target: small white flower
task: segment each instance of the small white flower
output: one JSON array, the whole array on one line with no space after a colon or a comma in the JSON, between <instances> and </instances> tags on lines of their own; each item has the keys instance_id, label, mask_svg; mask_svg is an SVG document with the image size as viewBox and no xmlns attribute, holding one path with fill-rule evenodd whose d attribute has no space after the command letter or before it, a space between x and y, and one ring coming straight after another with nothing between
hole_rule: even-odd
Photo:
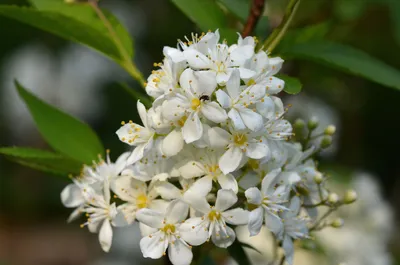
<instances>
[{"instance_id":1,"label":"small white flower","mask_svg":"<svg viewBox=\"0 0 400 265\"><path fill-rule=\"evenodd\" d=\"M256 159L261 159L269 155L269 148L258 136L254 134L250 131L244 130L235 130L231 128L230 133L219 127L212 127L208 132L211 146L213 147L226 148L226 152L222 156L219 161L219 166L222 172L225 174L232 172L238 168L242 161L245 157Z\"/></svg>"},{"instance_id":2,"label":"small white flower","mask_svg":"<svg viewBox=\"0 0 400 265\"><path fill-rule=\"evenodd\" d=\"M189 231L184 231L181 229L182 221L184 221L188 213L188 205L178 199L170 203L164 214L150 209L141 209L137 214L137 219L146 225L155 229L155 231L149 235L142 238L140 242L140 247L144 257L147 258L158 259L165 255L168 247L168 255L172 264L177 265L188 265L191 263L193 256L190 244L196 245L196 237Z\"/></svg>"},{"instance_id":3,"label":"small white flower","mask_svg":"<svg viewBox=\"0 0 400 265\"><path fill-rule=\"evenodd\" d=\"M183 199L183 196L186 191L193 185L194 180L190 179L185 179L181 177L180 176L179 181L181 188L179 189L178 187L167 181L159 181L154 184L154 188L161 197L165 200Z\"/></svg>"},{"instance_id":4,"label":"small white flower","mask_svg":"<svg viewBox=\"0 0 400 265\"><path fill-rule=\"evenodd\" d=\"M242 87L240 84L239 70L235 69L226 84L226 89L227 93L221 89L216 92L217 99L223 108L230 109L228 115L236 129L239 130L245 129L246 127L253 131L257 131L261 129L263 125L263 117L255 111L255 104L259 102L265 95L265 87L257 86ZM249 107L254 107L254 110Z\"/></svg>"},{"instance_id":5,"label":"small white flower","mask_svg":"<svg viewBox=\"0 0 400 265\"><path fill-rule=\"evenodd\" d=\"M212 240L215 245L222 248L228 248L235 240L236 236L233 229L226 225L226 223L234 225L244 225L248 223L248 211L241 208L238 208L227 210L237 202L237 195L231 190L220 189L217 194L215 206L210 206L205 197L191 191L186 192L184 198L192 207L203 215L202 217L197 217L186 220L184 224L189 227L191 227L199 242L203 243L211 237Z\"/></svg>"},{"instance_id":6,"label":"small white flower","mask_svg":"<svg viewBox=\"0 0 400 265\"><path fill-rule=\"evenodd\" d=\"M202 116L211 121L217 123L224 122L227 118L227 114L217 102L209 100L217 85L215 79L212 73L200 71L201 72L195 72L191 69L186 69L182 74L180 78L180 84L182 88L182 94L178 93L174 96L164 101L162 105L164 118L170 121L177 121L186 116L187 117L182 128L182 134L186 143L191 143L200 139L203 133L203 126L199 116Z\"/></svg>"},{"instance_id":7,"label":"small white flower","mask_svg":"<svg viewBox=\"0 0 400 265\"><path fill-rule=\"evenodd\" d=\"M199 177L193 184L189 189L202 195L205 196L211 191L213 181L218 182L222 189L230 189L237 193L238 191L238 186L237 182L235 178L232 174L225 174L220 170L219 165L219 160L224 151L219 149L203 148L205 149L196 150L194 155L195 159L187 162L187 163L178 169L182 177L188 179L192 178Z\"/></svg>"},{"instance_id":8,"label":"small white flower","mask_svg":"<svg viewBox=\"0 0 400 265\"><path fill-rule=\"evenodd\" d=\"M140 125L134 123L130 121L122 126L116 133L121 141L135 147L135 148L127 160L127 165L132 164L141 159L153 146L153 139L156 133L154 129L149 126L147 113L144 105L138 100L137 105L138 112L144 127Z\"/></svg>"},{"instance_id":9,"label":"small white flower","mask_svg":"<svg viewBox=\"0 0 400 265\"><path fill-rule=\"evenodd\" d=\"M299 216L298 216L300 209L301 203L299 197L293 197L290 203L289 210L281 213L281 216L284 221L284 231L282 245L283 250L284 248L286 262L291 265L293 262L294 249L293 240L306 238L308 237L308 233L307 220Z\"/></svg>"},{"instance_id":10,"label":"small white flower","mask_svg":"<svg viewBox=\"0 0 400 265\"><path fill-rule=\"evenodd\" d=\"M250 212L248 228L251 236L257 235L260 231L264 220L267 228L276 235L279 236L283 229L283 224L281 219L278 215L278 212L288 209L282 205L287 202L287 198L289 190L284 186L279 186L275 189L276 179L280 172L279 168L268 173L263 179L261 187L261 191L255 187L250 188L246 190L245 195L249 203L258 207Z\"/></svg>"}]
</instances>

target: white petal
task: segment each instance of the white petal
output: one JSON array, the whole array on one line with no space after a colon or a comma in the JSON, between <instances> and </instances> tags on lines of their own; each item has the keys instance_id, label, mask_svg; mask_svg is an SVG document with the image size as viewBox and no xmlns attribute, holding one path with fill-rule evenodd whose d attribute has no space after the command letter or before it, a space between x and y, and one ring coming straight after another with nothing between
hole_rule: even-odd
<instances>
[{"instance_id":1,"label":"white petal","mask_svg":"<svg viewBox=\"0 0 400 265\"><path fill-rule=\"evenodd\" d=\"M233 71L233 70L229 68L224 71L226 72L218 72L216 76L216 80L219 85L225 85L227 83L231 76Z\"/></svg>"},{"instance_id":2,"label":"white petal","mask_svg":"<svg viewBox=\"0 0 400 265\"><path fill-rule=\"evenodd\" d=\"M169 156L174 156L179 153L182 149L184 145L183 137L181 131L175 130L173 130L163 139L162 144L162 151L164 155Z\"/></svg>"},{"instance_id":3,"label":"white petal","mask_svg":"<svg viewBox=\"0 0 400 265\"><path fill-rule=\"evenodd\" d=\"M83 206L76 208L69 216L67 220L68 224L69 223L77 219L84 211L83 208L84 210Z\"/></svg>"},{"instance_id":4,"label":"white petal","mask_svg":"<svg viewBox=\"0 0 400 265\"><path fill-rule=\"evenodd\" d=\"M247 108L241 108L240 107L239 112L241 119L247 128L248 128L253 131L259 131L263 126L263 118L261 115L254 111Z\"/></svg>"},{"instance_id":5,"label":"white petal","mask_svg":"<svg viewBox=\"0 0 400 265\"><path fill-rule=\"evenodd\" d=\"M248 203L254 204L255 205L259 205L262 203L263 197L263 196L258 188L254 187L251 187L245 191L245 195L247 199Z\"/></svg>"},{"instance_id":6,"label":"white petal","mask_svg":"<svg viewBox=\"0 0 400 265\"><path fill-rule=\"evenodd\" d=\"M112 220L112 225L116 227L123 227L129 225L128 220L125 216L122 210L119 208L118 210L117 208L117 213L115 217ZM131 221L130 219L129 221Z\"/></svg>"},{"instance_id":7,"label":"white petal","mask_svg":"<svg viewBox=\"0 0 400 265\"><path fill-rule=\"evenodd\" d=\"M138 113L144 126L145 127L147 128L148 127L147 118L147 112L145 107L138 99L137 106Z\"/></svg>"},{"instance_id":8,"label":"white petal","mask_svg":"<svg viewBox=\"0 0 400 265\"><path fill-rule=\"evenodd\" d=\"M269 58L269 62L268 62L271 68L270 72L269 73L270 75L274 75L279 72L279 71L281 68L284 61L282 58L278 57L272 57L274 58Z\"/></svg>"},{"instance_id":9,"label":"white petal","mask_svg":"<svg viewBox=\"0 0 400 265\"><path fill-rule=\"evenodd\" d=\"M141 130L146 130L146 128L134 123L133 124L127 123L126 123L117 130L116 133L120 141L121 141L132 146L136 146L138 142L134 141L130 141L128 140L132 139L132 134L128 133L132 131L132 126L134 126L140 129Z\"/></svg>"},{"instance_id":10,"label":"white petal","mask_svg":"<svg viewBox=\"0 0 400 265\"><path fill-rule=\"evenodd\" d=\"M240 75L239 70L235 69L234 69L229 79L226 84L226 88L230 97L235 100L239 97L240 93Z\"/></svg>"},{"instance_id":11,"label":"white petal","mask_svg":"<svg viewBox=\"0 0 400 265\"><path fill-rule=\"evenodd\" d=\"M202 105L201 110L202 113L207 119L216 123L221 123L225 121L228 117L225 110L216 102L207 102Z\"/></svg>"},{"instance_id":12,"label":"white petal","mask_svg":"<svg viewBox=\"0 0 400 265\"><path fill-rule=\"evenodd\" d=\"M198 211L203 212L201 213L208 214L206 213L210 212L210 206L207 201L205 197L198 194L193 191L187 191L184 195L184 200L188 203L189 203L191 207L192 207Z\"/></svg>"},{"instance_id":13,"label":"white petal","mask_svg":"<svg viewBox=\"0 0 400 265\"><path fill-rule=\"evenodd\" d=\"M256 73L257 72L252 71L252 70L241 67L239 69L240 73L240 77L243 79L248 79L253 77Z\"/></svg>"},{"instance_id":14,"label":"white petal","mask_svg":"<svg viewBox=\"0 0 400 265\"><path fill-rule=\"evenodd\" d=\"M208 139L209 137L211 147L217 147L215 148L221 147L225 147L229 144L229 140L231 135L226 131L223 129L219 127L213 127L208 130Z\"/></svg>"},{"instance_id":15,"label":"white petal","mask_svg":"<svg viewBox=\"0 0 400 265\"><path fill-rule=\"evenodd\" d=\"M178 63L186 60L183 54L183 52L178 49L166 46L163 48L163 52L164 56L167 56L171 58L174 63Z\"/></svg>"},{"instance_id":16,"label":"white petal","mask_svg":"<svg viewBox=\"0 0 400 265\"><path fill-rule=\"evenodd\" d=\"M99 241L102 248L104 252L109 252L110 248L111 248L113 233L111 225L108 219L105 219L103 223L99 232Z\"/></svg>"},{"instance_id":17,"label":"white petal","mask_svg":"<svg viewBox=\"0 0 400 265\"><path fill-rule=\"evenodd\" d=\"M163 227L163 223L164 215L161 213L157 211L145 208L141 209L136 213L136 219L141 222L151 227L155 228L159 228Z\"/></svg>"},{"instance_id":18,"label":"white petal","mask_svg":"<svg viewBox=\"0 0 400 265\"><path fill-rule=\"evenodd\" d=\"M164 200L160 199L155 199L157 200L152 200L149 206L150 209L157 211L161 213L165 214L166 209L168 206L168 202Z\"/></svg>"},{"instance_id":19,"label":"white petal","mask_svg":"<svg viewBox=\"0 0 400 265\"><path fill-rule=\"evenodd\" d=\"M231 52L230 57L233 61L233 64L237 66L243 65L244 63L254 55L254 47L251 45L242 45L244 46L239 46Z\"/></svg>"},{"instance_id":20,"label":"white petal","mask_svg":"<svg viewBox=\"0 0 400 265\"><path fill-rule=\"evenodd\" d=\"M131 152L126 152L119 156L115 163L116 170L117 174L121 173L126 166L127 162L127 158L129 157L130 153Z\"/></svg>"},{"instance_id":21,"label":"white petal","mask_svg":"<svg viewBox=\"0 0 400 265\"><path fill-rule=\"evenodd\" d=\"M279 237L283 230L283 224L281 219L276 215L268 211L265 211L265 223L266 227L278 237Z\"/></svg>"},{"instance_id":22,"label":"white petal","mask_svg":"<svg viewBox=\"0 0 400 265\"><path fill-rule=\"evenodd\" d=\"M121 199L125 201L132 201L132 199L137 197L138 195L146 193L147 186L144 182L134 179L130 176L125 175L127 176L121 176L112 182L112 191Z\"/></svg>"},{"instance_id":23,"label":"white petal","mask_svg":"<svg viewBox=\"0 0 400 265\"><path fill-rule=\"evenodd\" d=\"M182 129L182 131L183 137L186 143L191 143L195 141L200 139L203 133L203 127L198 115L197 112L192 112L186 121Z\"/></svg>"},{"instance_id":24,"label":"white petal","mask_svg":"<svg viewBox=\"0 0 400 265\"><path fill-rule=\"evenodd\" d=\"M231 105L231 99L226 92L221 89L220 89L216 91L216 96L217 100L221 105L224 108L229 108Z\"/></svg>"},{"instance_id":25,"label":"white petal","mask_svg":"<svg viewBox=\"0 0 400 265\"><path fill-rule=\"evenodd\" d=\"M293 217L297 215L299 213L301 205L301 201L300 201L299 197L296 196L292 198L290 203L289 210L289 211Z\"/></svg>"},{"instance_id":26,"label":"white petal","mask_svg":"<svg viewBox=\"0 0 400 265\"><path fill-rule=\"evenodd\" d=\"M250 143L247 148L246 155L250 158L256 159L260 159L267 156L269 154L269 150L268 146L262 143Z\"/></svg>"},{"instance_id":27,"label":"white petal","mask_svg":"<svg viewBox=\"0 0 400 265\"><path fill-rule=\"evenodd\" d=\"M274 77L271 77L268 79L266 92L269 94L276 94L282 91L284 87L285 83L284 81L278 78Z\"/></svg>"},{"instance_id":28,"label":"white petal","mask_svg":"<svg viewBox=\"0 0 400 265\"><path fill-rule=\"evenodd\" d=\"M166 250L168 246L168 240L163 240L163 233L159 231L156 232L148 236L143 237L140 241L140 248L143 254L143 257L147 258L158 259L162 257Z\"/></svg>"},{"instance_id":29,"label":"white petal","mask_svg":"<svg viewBox=\"0 0 400 265\"><path fill-rule=\"evenodd\" d=\"M82 195L82 191L80 187L78 185L74 184L70 184L65 187L61 193L61 200L64 206L68 208L73 208L77 207L85 202L84 198Z\"/></svg>"},{"instance_id":30,"label":"white petal","mask_svg":"<svg viewBox=\"0 0 400 265\"><path fill-rule=\"evenodd\" d=\"M196 83L196 85L197 95L201 96L202 95L206 95L211 96L217 86L216 77L216 76L215 72L211 71L196 71L192 73L196 79L192 81ZM193 82L192 85L194 86Z\"/></svg>"},{"instance_id":31,"label":"white petal","mask_svg":"<svg viewBox=\"0 0 400 265\"><path fill-rule=\"evenodd\" d=\"M225 174L232 172L238 168L243 157L243 153L241 149L233 146L234 147L229 148L222 156L219 161L219 166L221 171Z\"/></svg>"},{"instance_id":32,"label":"white petal","mask_svg":"<svg viewBox=\"0 0 400 265\"><path fill-rule=\"evenodd\" d=\"M141 159L142 159L146 151L149 147L148 143L144 143L135 147L131 154L128 158L127 161L127 165L131 165L135 163ZM152 138L151 141L152 143Z\"/></svg>"},{"instance_id":33,"label":"white petal","mask_svg":"<svg viewBox=\"0 0 400 265\"><path fill-rule=\"evenodd\" d=\"M228 226L225 227L226 233L219 231L217 236L217 232L214 228L214 230L212 234L212 242L217 246L221 248L226 248L230 246L235 241L236 237L236 235L233 229Z\"/></svg>"},{"instance_id":34,"label":"white petal","mask_svg":"<svg viewBox=\"0 0 400 265\"><path fill-rule=\"evenodd\" d=\"M206 171L203 165L197 161L191 160L178 169L182 177L188 179L188 178L192 178L202 176L206 173Z\"/></svg>"},{"instance_id":35,"label":"white petal","mask_svg":"<svg viewBox=\"0 0 400 265\"><path fill-rule=\"evenodd\" d=\"M188 48L190 49L187 49L183 52L186 59L190 66L191 67L197 69L206 69L210 68L211 62L205 55L199 52L194 49Z\"/></svg>"},{"instance_id":36,"label":"white petal","mask_svg":"<svg viewBox=\"0 0 400 265\"><path fill-rule=\"evenodd\" d=\"M139 221L139 226L142 237L144 237L154 233L158 231L160 229L154 228L153 228L144 224L140 222Z\"/></svg>"},{"instance_id":37,"label":"white petal","mask_svg":"<svg viewBox=\"0 0 400 265\"><path fill-rule=\"evenodd\" d=\"M162 117L166 119L167 120L174 121L178 120L183 116L185 115L185 111L186 107L189 107L189 103L185 97L181 95L178 95L170 99L168 99L163 102L161 107L162 111Z\"/></svg>"},{"instance_id":38,"label":"white petal","mask_svg":"<svg viewBox=\"0 0 400 265\"><path fill-rule=\"evenodd\" d=\"M178 239L175 242L169 246L168 251L168 255L170 260L173 265L190 265L192 261L193 257L193 254L191 249L188 245L184 244L182 240Z\"/></svg>"},{"instance_id":39,"label":"white petal","mask_svg":"<svg viewBox=\"0 0 400 265\"><path fill-rule=\"evenodd\" d=\"M194 218L190 218L180 225L179 230L181 236L183 240L184 240L188 243L195 246L203 244L208 238L209 236L207 228L208 223L203 221L204 220L200 217L196 217Z\"/></svg>"},{"instance_id":40,"label":"white petal","mask_svg":"<svg viewBox=\"0 0 400 265\"><path fill-rule=\"evenodd\" d=\"M227 190L219 189L217 193L217 197L215 205L215 209L219 211L224 211L232 206L236 203L238 198L237 197L235 193L231 190Z\"/></svg>"},{"instance_id":41,"label":"white petal","mask_svg":"<svg viewBox=\"0 0 400 265\"><path fill-rule=\"evenodd\" d=\"M277 178L281 172L281 169L279 168L271 171L263 178L261 186L261 191L262 191L264 195L270 194L270 193L274 187L275 183Z\"/></svg>"},{"instance_id":42,"label":"white petal","mask_svg":"<svg viewBox=\"0 0 400 265\"><path fill-rule=\"evenodd\" d=\"M188 191L192 191L197 193L202 196L205 196L211 191L212 187L212 178L208 176L204 176L196 180L189 189Z\"/></svg>"},{"instance_id":43,"label":"white petal","mask_svg":"<svg viewBox=\"0 0 400 265\"><path fill-rule=\"evenodd\" d=\"M258 234L259 234L260 231L263 223L264 217L263 215L264 211L262 207L259 207L250 212L249 217L248 227L250 234L250 236L254 236Z\"/></svg>"},{"instance_id":44,"label":"white petal","mask_svg":"<svg viewBox=\"0 0 400 265\"><path fill-rule=\"evenodd\" d=\"M230 189L235 192L235 195L238 191L238 184L235 178L232 174L220 174L217 179L222 189Z\"/></svg>"},{"instance_id":45,"label":"white petal","mask_svg":"<svg viewBox=\"0 0 400 265\"><path fill-rule=\"evenodd\" d=\"M99 231L103 223L102 221L104 220L99 220L101 221L93 222L89 222L88 224L88 228L91 233L99 233Z\"/></svg>"},{"instance_id":46,"label":"white petal","mask_svg":"<svg viewBox=\"0 0 400 265\"><path fill-rule=\"evenodd\" d=\"M246 126L243 121L238 111L234 108L233 108L228 112L228 116L231 120L236 130L242 130L246 128Z\"/></svg>"},{"instance_id":47,"label":"white petal","mask_svg":"<svg viewBox=\"0 0 400 265\"><path fill-rule=\"evenodd\" d=\"M285 254L285 259L288 264L291 265L293 264L293 260L294 250L293 241L289 236L285 236L282 245L283 250L284 248Z\"/></svg>"},{"instance_id":48,"label":"white petal","mask_svg":"<svg viewBox=\"0 0 400 265\"><path fill-rule=\"evenodd\" d=\"M171 202L166 210L166 219L167 223L172 224L180 223L181 222L187 218L189 208L188 204L179 199L177 199Z\"/></svg>"},{"instance_id":49,"label":"white petal","mask_svg":"<svg viewBox=\"0 0 400 265\"><path fill-rule=\"evenodd\" d=\"M244 225L248 224L249 218L249 213L248 211L241 208L234 208L236 209L229 210L222 213L223 217L224 217L226 222L230 224L237 225Z\"/></svg>"},{"instance_id":50,"label":"white petal","mask_svg":"<svg viewBox=\"0 0 400 265\"><path fill-rule=\"evenodd\" d=\"M154 188L161 197L166 200L171 200L176 199L181 197L181 192L177 187L170 183L165 181L164 181L156 183Z\"/></svg>"}]
</instances>

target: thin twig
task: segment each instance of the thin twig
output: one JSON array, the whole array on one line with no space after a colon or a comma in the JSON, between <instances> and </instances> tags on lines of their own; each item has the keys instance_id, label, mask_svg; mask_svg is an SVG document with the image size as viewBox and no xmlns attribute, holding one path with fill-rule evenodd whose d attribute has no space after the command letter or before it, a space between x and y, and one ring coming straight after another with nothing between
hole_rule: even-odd
<instances>
[{"instance_id":1,"label":"thin twig","mask_svg":"<svg viewBox=\"0 0 400 265\"><path fill-rule=\"evenodd\" d=\"M256 26L259 19L263 12L264 8L265 0L253 0L252 3L250 10L249 17L248 15L247 21L242 32L242 36L245 37L251 35Z\"/></svg>"},{"instance_id":2,"label":"thin twig","mask_svg":"<svg viewBox=\"0 0 400 265\"><path fill-rule=\"evenodd\" d=\"M105 26L109 32L112 39L114 43L118 49L121 55L123 60L122 59L121 65L133 78L139 82L142 87L144 87L145 80L144 79L142 74L141 73L132 62L132 59L126 50L117 34L116 33L112 25L99 7L97 1L95 0L89 0L88 3L91 6Z\"/></svg>"}]
</instances>

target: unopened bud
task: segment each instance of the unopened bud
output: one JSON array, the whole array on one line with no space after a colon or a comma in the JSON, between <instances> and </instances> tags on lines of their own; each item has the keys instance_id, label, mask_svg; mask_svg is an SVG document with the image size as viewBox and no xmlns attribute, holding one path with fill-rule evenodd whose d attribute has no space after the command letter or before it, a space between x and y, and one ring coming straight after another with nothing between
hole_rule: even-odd
<instances>
[{"instance_id":1,"label":"unopened bud","mask_svg":"<svg viewBox=\"0 0 400 265\"><path fill-rule=\"evenodd\" d=\"M309 130L313 130L317 128L319 124L319 122L318 118L314 117L312 117L308 122L308 126Z\"/></svg>"},{"instance_id":2,"label":"unopened bud","mask_svg":"<svg viewBox=\"0 0 400 265\"><path fill-rule=\"evenodd\" d=\"M356 191L352 190L348 190L348 192L347 190L344 196L343 201L346 204L350 204L357 200L357 195Z\"/></svg>"},{"instance_id":3,"label":"unopened bud","mask_svg":"<svg viewBox=\"0 0 400 265\"><path fill-rule=\"evenodd\" d=\"M314 177L314 179L315 183L320 184L322 183L323 179L323 175L319 172L318 171Z\"/></svg>"},{"instance_id":4,"label":"unopened bud","mask_svg":"<svg viewBox=\"0 0 400 265\"><path fill-rule=\"evenodd\" d=\"M328 196L328 202L331 204L336 204L339 200L339 196L335 193L330 193Z\"/></svg>"},{"instance_id":5,"label":"unopened bud","mask_svg":"<svg viewBox=\"0 0 400 265\"><path fill-rule=\"evenodd\" d=\"M293 125L296 130L300 130L304 128L305 127L305 123L304 120L300 119L296 119L296 120Z\"/></svg>"},{"instance_id":6,"label":"unopened bud","mask_svg":"<svg viewBox=\"0 0 400 265\"><path fill-rule=\"evenodd\" d=\"M320 147L324 149L329 147L332 143L332 137L327 135L328 136L324 136L321 141L320 146Z\"/></svg>"},{"instance_id":7,"label":"unopened bud","mask_svg":"<svg viewBox=\"0 0 400 265\"><path fill-rule=\"evenodd\" d=\"M326 127L324 131L324 134L332 136L336 131L336 127L334 125L330 125Z\"/></svg>"},{"instance_id":8,"label":"unopened bud","mask_svg":"<svg viewBox=\"0 0 400 265\"><path fill-rule=\"evenodd\" d=\"M338 218L334 220L331 224L332 227L335 228L339 228L343 226L344 224L344 220L342 218Z\"/></svg>"}]
</instances>

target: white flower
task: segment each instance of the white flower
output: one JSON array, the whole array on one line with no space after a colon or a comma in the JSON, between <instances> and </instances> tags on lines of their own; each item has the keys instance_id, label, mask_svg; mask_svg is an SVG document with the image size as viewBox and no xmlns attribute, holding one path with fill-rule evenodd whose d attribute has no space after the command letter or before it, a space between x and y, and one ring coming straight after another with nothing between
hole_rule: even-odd
<instances>
[{"instance_id":1,"label":"white flower","mask_svg":"<svg viewBox=\"0 0 400 265\"><path fill-rule=\"evenodd\" d=\"M157 259L165 255L168 247L168 255L172 264L177 265L188 265L191 263L193 256L190 244L196 245L196 237L190 230L181 228L183 222L187 216L188 212L188 205L178 199L170 203L164 214L150 209L142 209L137 214L137 219L141 222L155 229L155 232L141 239L140 243L140 247L144 257L147 258Z\"/></svg>"},{"instance_id":2,"label":"white flower","mask_svg":"<svg viewBox=\"0 0 400 265\"><path fill-rule=\"evenodd\" d=\"M281 219L278 215L278 212L288 209L282 205L287 202L287 198L289 190L284 186L275 187L277 177L280 172L279 168L268 173L263 179L261 187L261 191L255 187L250 188L246 190L245 195L249 204L250 203L258 208L251 211L249 215L249 221L248 228L251 236L257 235L260 231L264 220L265 221L266 227L276 235L279 236L283 229L283 224Z\"/></svg>"},{"instance_id":3,"label":"white flower","mask_svg":"<svg viewBox=\"0 0 400 265\"><path fill-rule=\"evenodd\" d=\"M181 189L171 183L167 181L159 181L154 184L154 188L161 197L165 200L183 199L183 196L186 191L193 185L194 180L190 179L185 179L181 177L179 179L179 184L180 182Z\"/></svg>"},{"instance_id":4,"label":"white flower","mask_svg":"<svg viewBox=\"0 0 400 265\"><path fill-rule=\"evenodd\" d=\"M284 221L284 231L282 245L283 250L284 248L286 262L291 265L293 262L294 249L293 240L298 239L302 239L308 237L308 233L307 220L303 218L298 216L300 209L300 199L297 197L293 197L290 203L289 210L281 213L281 216Z\"/></svg>"},{"instance_id":5,"label":"white flower","mask_svg":"<svg viewBox=\"0 0 400 265\"><path fill-rule=\"evenodd\" d=\"M205 149L196 150L194 155L195 159L187 162L186 164L179 168L179 172L183 178L192 178L199 177L189 189L202 195L205 196L211 191L213 181L218 182L222 189L230 189L237 193L238 191L238 186L237 182L235 178L232 174L224 174L219 168L219 160L224 151L219 149L203 148Z\"/></svg>"},{"instance_id":6,"label":"white flower","mask_svg":"<svg viewBox=\"0 0 400 265\"><path fill-rule=\"evenodd\" d=\"M135 221L137 211L143 208L157 209L162 209L166 205L164 201L156 198L158 195L156 191L153 187L148 187L145 182L140 181L133 178L129 176L122 176L113 182L111 187L113 191L124 203L118 206L118 209L121 210L125 217L129 225Z\"/></svg>"},{"instance_id":7,"label":"white flower","mask_svg":"<svg viewBox=\"0 0 400 265\"><path fill-rule=\"evenodd\" d=\"M219 161L219 166L222 172L225 174L232 172L237 169L244 158L247 157L255 159L261 159L268 155L269 155L269 149L267 145L256 135L246 130L235 130L231 128L230 133L218 127L213 127L208 131L211 147L220 147L226 148L226 152L222 156Z\"/></svg>"},{"instance_id":8,"label":"white flower","mask_svg":"<svg viewBox=\"0 0 400 265\"><path fill-rule=\"evenodd\" d=\"M115 203L110 204L110 191L108 182L107 180L102 194L97 193L92 189L88 189L84 191L84 195L86 200L86 204L83 210L87 214L88 218L87 222L80 226L82 227L87 225L90 231L99 234L99 241L103 251L108 252L110 249L112 242L113 233L111 225L116 226L123 226L127 225L125 218L122 213L123 212L118 211Z\"/></svg>"},{"instance_id":9,"label":"white flower","mask_svg":"<svg viewBox=\"0 0 400 265\"><path fill-rule=\"evenodd\" d=\"M223 85L228 81L234 68L239 68L241 78L250 78L256 73L253 71L242 67L245 63L248 60L254 55L254 45L243 45L230 47L224 43L222 44L210 45L206 51L196 49L196 47L190 47L184 50L183 53L190 67L194 69L203 70L208 70L215 74L218 84ZM218 42L219 38L218 29L215 33Z\"/></svg>"},{"instance_id":10,"label":"white flower","mask_svg":"<svg viewBox=\"0 0 400 265\"><path fill-rule=\"evenodd\" d=\"M203 126L200 120L200 115L213 122L218 123L224 122L227 118L227 115L224 109L216 102L209 100L216 87L216 83L215 78L212 73L200 71L201 72L195 72L191 69L186 69L182 74L180 78L180 84L182 88L182 94L179 93L163 102L162 106L163 110L163 116L168 120L173 121L177 121L186 115L187 117L182 128L182 134L186 143L191 143L201 138L203 131Z\"/></svg>"},{"instance_id":11,"label":"white flower","mask_svg":"<svg viewBox=\"0 0 400 265\"><path fill-rule=\"evenodd\" d=\"M185 62L175 62L168 56L164 58L164 59L162 64L157 64L161 69L156 70L152 71L152 74L148 77L146 86L146 90L147 94L154 98L157 98L164 95L167 95L173 92L179 87L178 83L180 74L181 74L186 66Z\"/></svg>"},{"instance_id":12,"label":"white flower","mask_svg":"<svg viewBox=\"0 0 400 265\"><path fill-rule=\"evenodd\" d=\"M205 197L191 191L186 192L184 198L192 207L203 215L202 217L191 218L185 221L185 224L191 228L196 235L199 242L203 243L211 237L212 240L215 245L222 248L228 248L235 240L236 236L233 229L226 225L226 223L234 225L244 225L248 223L248 211L241 208L237 208L229 210L226 210L233 206L237 201L237 197L232 190L228 190L220 189L217 194L215 206L210 206Z\"/></svg>"},{"instance_id":13,"label":"white flower","mask_svg":"<svg viewBox=\"0 0 400 265\"><path fill-rule=\"evenodd\" d=\"M147 113L144 105L138 100L137 105L138 112L144 127L140 125L136 124L131 121L125 124L123 121L123 125L116 133L121 141L128 144L132 146L136 146L135 148L127 160L127 164L132 164L141 159L153 146L153 139L155 135L155 131L149 126L148 121Z\"/></svg>"},{"instance_id":14,"label":"white flower","mask_svg":"<svg viewBox=\"0 0 400 265\"><path fill-rule=\"evenodd\" d=\"M260 86L241 87L240 80L239 71L235 69L226 84L227 93L221 89L216 92L217 99L223 108L230 109L228 115L234 125L235 129L240 130L245 129L246 127L253 131L257 131L261 129L263 125L263 117L255 111L255 104L259 102L265 95L265 88ZM254 104L254 110L249 108Z\"/></svg>"}]
</instances>

